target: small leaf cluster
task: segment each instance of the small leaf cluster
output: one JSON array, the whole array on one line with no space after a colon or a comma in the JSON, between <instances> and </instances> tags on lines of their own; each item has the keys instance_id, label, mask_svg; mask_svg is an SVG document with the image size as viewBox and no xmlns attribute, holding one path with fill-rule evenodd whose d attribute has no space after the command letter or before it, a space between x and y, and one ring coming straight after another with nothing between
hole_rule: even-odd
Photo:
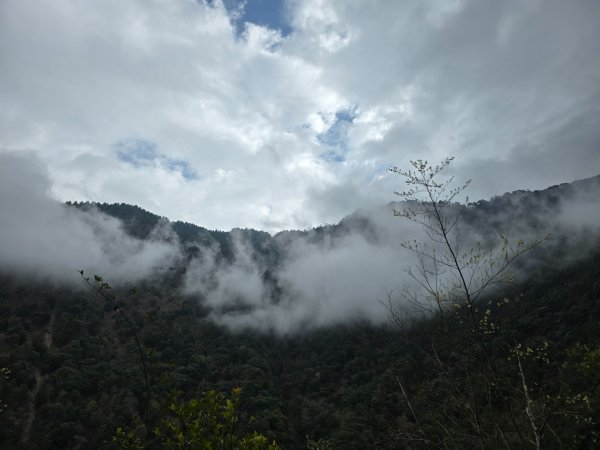
<instances>
[{"instance_id":1,"label":"small leaf cluster","mask_svg":"<svg viewBox=\"0 0 600 450\"><path fill-rule=\"evenodd\" d=\"M240 437L236 432L236 428L239 418L238 412L240 400L241 388L237 387L232 389L229 399L223 393L213 390L209 390L200 397L186 401L179 401L175 396L168 404L166 413L155 430L155 434L166 448L174 450L187 449L242 450L278 450L279 448L275 442L269 442L267 436L254 432Z\"/></svg>"}]
</instances>

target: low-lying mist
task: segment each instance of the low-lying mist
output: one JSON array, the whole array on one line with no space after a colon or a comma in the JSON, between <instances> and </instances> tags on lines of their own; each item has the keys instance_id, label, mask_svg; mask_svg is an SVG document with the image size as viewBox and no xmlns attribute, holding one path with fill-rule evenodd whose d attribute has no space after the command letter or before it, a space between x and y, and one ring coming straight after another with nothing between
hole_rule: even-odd
<instances>
[{"instance_id":1,"label":"low-lying mist","mask_svg":"<svg viewBox=\"0 0 600 450\"><path fill-rule=\"evenodd\" d=\"M92 209L85 211L67 207L49 196L50 184L46 170L41 161L31 154L1 154L0 159L0 221L0 270L40 280L77 285L81 283L75 270L84 269L88 272L101 274L115 283L120 283L139 280L161 272L173 264L180 254L178 245L165 238L174 234L168 225L157 227L149 240L142 241L128 235L119 220Z\"/></svg>"},{"instance_id":2,"label":"low-lying mist","mask_svg":"<svg viewBox=\"0 0 600 450\"><path fill-rule=\"evenodd\" d=\"M275 247L285 255L280 265L271 268L261 255L244 238L241 233L234 235L234 262L218 261L214 251L208 251L192 262L185 276L186 293L203 295L211 307L213 319L234 329L246 327L268 329L283 333L337 323L360 317L376 321L385 320L386 311L379 301L384 301L391 290L398 290L409 281L402 268L411 261L412 256L402 251L399 238L417 237L415 226L408 223L398 229L395 237L386 226L398 221L390 214L384 217L384 225L364 234L364 230L354 229L341 232L339 236L327 235L317 241L311 232L295 234L291 239L283 233L274 238ZM272 276L266 278L267 270Z\"/></svg>"},{"instance_id":3,"label":"low-lying mist","mask_svg":"<svg viewBox=\"0 0 600 450\"><path fill-rule=\"evenodd\" d=\"M403 242L414 240L425 242L435 247L419 225L394 215L393 208L403 208L402 203L355 212L338 225L304 232L283 232L273 237L272 246L283 256L276 267L270 267L263 254L252 246L248 238L241 232L233 233L233 263L219 258L216 249L207 249L189 265L184 284L186 293L201 296L211 307L211 318L233 329L252 328L286 333L353 320L359 318L380 322L387 320L389 312L384 305L389 295L400 308L406 300L401 294L406 290L418 293L419 287L404 270L418 263L417 256L401 246ZM600 246L600 177L538 193L524 192L509 194L466 207L457 205L453 210L462 217L458 227L460 234L460 251L466 251L482 242L484 251L491 249L499 253L503 234L514 248L521 239L527 245L545 239L530 252L525 254L517 268L517 278L522 280L534 269L571 264ZM454 274L449 270L440 275L439 282L450 282Z\"/></svg>"},{"instance_id":4,"label":"low-lying mist","mask_svg":"<svg viewBox=\"0 0 600 450\"><path fill-rule=\"evenodd\" d=\"M138 239L127 233L121 221L97 210L67 207L49 196L50 184L43 164L32 155L0 154L0 247L0 270L38 279L81 286L76 269L101 274L113 284L131 283L152 277L156 279L173 267L183 268L180 293L207 305L212 320L233 330L253 329L284 334L360 319L381 322L386 321L388 312L383 304L389 296L400 305L405 301L400 294L404 289L418 291L418 287L404 269L417 263L417 257L400 245L406 241L430 241L420 226L393 214L393 208L402 209L402 203L355 212L339 224L306 231L281 232L257 244L245 230L230 231L231 253L226 258L217 239L210 244L180 240L169 221L161 220L147 239ZM600 177L536 192L520 191L470 205L456 205L451 211L462 213L459 230L463 252L480 242L486 247L500 245L500 232L514 244L519 240L530 242L550 234L550 238L541 244L541 251L532 252L518 269L526 277L528 268L572 263L600 246ZM198 247L193 256L188 252L190 245ZM453 275L448 271L442 275L442 280Z\"/></svg>"}]
</instances>

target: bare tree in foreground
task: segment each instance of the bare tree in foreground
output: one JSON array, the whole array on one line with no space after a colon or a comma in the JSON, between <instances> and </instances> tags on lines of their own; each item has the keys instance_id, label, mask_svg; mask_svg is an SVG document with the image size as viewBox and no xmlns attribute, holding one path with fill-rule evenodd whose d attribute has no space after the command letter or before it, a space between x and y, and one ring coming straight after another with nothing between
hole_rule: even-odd
<instances>
[{"instance_id":1,"label":"bare tree in foreground","mask_svg":"<svg viewBox=\"0 0 600 450\"><path fill-rule=\"evenodd\" d=\"M549 419L561 409L560 393L535 401L523 364L523 358L541 356L547 349L532 349L527 356L516 342L509 348L500 348L494 339L500 325L494 319L492 304L484 302L494 287L512 279L511 266L515 261L548 237L528 243L518 240L514 244L505 236L499 234L499 244L488 250L467 235L461 216L466 207L456 202L457 198L468 186L470 181L456 186L452 177L440 181L441 175L454 158L447 158L434 167L424 160L411 161L412 169L404 170L395 167L389 170L405 178L406 190L395 193L403 199L405 208L393 211L395 215L409 220L421 226L427 238L427 242L409 241L401 245L417 256L417 264L405 270L420 289L403 291L403 298L418 312L436 319L438 327L428 331L429 347L426 351L439 372L427 391L413 393L417 398L411 399L406 385L398 378L398 383L413 425L402 428L399 440L411 448L525 448L542 449L545 436L554 434ZM387 305L393 322L402 328L407 325L405 311L397 307L390 298ZM460 355L450 354L445 346L462 349ZM511 301L507 298L495 304ZM421 417L424 411L430 417Z\"/></svg>"}]
</instances>

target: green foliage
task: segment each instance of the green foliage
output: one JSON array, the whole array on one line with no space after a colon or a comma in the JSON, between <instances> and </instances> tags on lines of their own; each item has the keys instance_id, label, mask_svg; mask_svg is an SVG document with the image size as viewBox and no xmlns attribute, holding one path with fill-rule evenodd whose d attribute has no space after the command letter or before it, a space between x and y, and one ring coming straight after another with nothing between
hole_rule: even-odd
<instances>
[{"instance_id":1,"label":"green foliage","mask_svg":"<svg viewBox=\"0 0 600 450\"><path fill-rule=\"evenodd\" d=\"M596 382L600 382L600 347L587 351L580 366L584 374L590 377L596 378Z\"/></svg>"},{"instance_id":2,"label":"green foliage","mask_svg":"<svg viewBox=\"0 0 600 450\"><path fill-rule=\"evenodd\" d=\"M0 380L1 382L5 382L9 380L10 378L10 374L11 372L9 368L5 367L0 367ZM6 404L0 397L0 415L7 407L8 409L8 404Z\"/></svg>"},{"instance_id":3,"label":"green foliage","mask_svg":"<svg viewBox=\"0 0 600 450\"><path fill-rule=\"evenodd\" d=\"M159 425L155 430L155 434L166 448L173 450L193 449L230 450L276 450L280 448L274 442L270 442L264 435L254 432L241 436L235 431L239 418L238 413L241 389L235 387L231 392L230 398L219 392L211 390L203 394L200 398L187 401L172 400L168 405L166 414L162 416Z\"/></svg>"},{"instance_id":4,"label":"green foliage","mask_svg":"<svg viewBox=\"0 0 600 450\"><path fill-rule=\"evenodd\" d=\"M120 427L118 427L111 441L116 445L118 449L123 450L143 450L143 446L141 440L132 432L126 432Z\"/></svg>"},{"instance_id":5,"label":"green foliage","mask_svg":"<svg viewBox=\"0 0 600 450\"><path fill-rule=\"evenodd\" d=\"M420 421L431 426L429 438L444 430L434 422L449 423L445 412L454 411L462 418L467 410L450 388L457 385L468 394L466 367L475 368L462 338L469 329L451 321L452 339L439 330L439 321L424 319L404 332L388 326L361 321L317 330L303 335L279 337L245 331L233 334L210 321L200 303L172 293L169 288L141 286L128 310L133 316L150 317L140 323L139 333L148 349L154 350L149 360L153 399L166 398L172 389L183 391L186 399L201 398L202 392L212 390L228 392L235 386L243 386L236 432L245 437L255 430L287 449L304 449L307 445L306 435L325 440L335 449L404 448L398 432L414 429L415 423L395 377L401 381ZM0 382L0 397L9 406L0 416L0 448L19 448L37 367L45 378L36 400L36 412L27 448L40 449L74 448L83 438L80 448L105 448L118 427L143 437L145 393L135 346L121 313L105 308L96 296L31 282L22 285L6 277L0 285L0 364L10 369L10 379ZM529 357L522 364L534 394L556 394L561 377L569 383L562 388L565 397L587 396L591 409L585 409L585 401L578 401L571 410L578 416L553 416L552 427L566 448L594 448L593 433L598 431L599 381L593 365L595 352L588 358L589 369L582 366L586 353L600 346L600 254L592 255L563 270L550 263L524 284L515 284L499 298L490 298L491 316L498 329L487 337L492 344L492 355L504 373L511 374L511 385L502 392L522 414L524 406L518 373L499 349L512 348L516 342L537 351L548 340L550 364ZM33 358L32 352L51 330L53 337L46 353ZM430 348L433 335L441 361L452 362L453 370L441 369ZM170 414L154 400L154 423ZM557 442L549 431L547 448L557 448ZM36 316L48 316L43 326L34 320Z\"/></svg>"}]
</instances>

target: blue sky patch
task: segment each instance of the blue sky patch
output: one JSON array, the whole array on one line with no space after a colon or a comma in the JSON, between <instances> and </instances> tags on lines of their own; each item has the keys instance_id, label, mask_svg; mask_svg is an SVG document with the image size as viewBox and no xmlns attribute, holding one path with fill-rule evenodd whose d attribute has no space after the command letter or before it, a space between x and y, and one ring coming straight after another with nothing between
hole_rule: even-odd
<instances>
[{"instance_id":1,"label":"blue sky patch","mask_svg":"<svg viewBox=\"0 0 600 450\"><path fill-rule=\"evenodd\" d=\"M333 124L325 131L317 135L317 140L322 144L331 148L320 155L325 161L337 163L341 163L346 159L345 155L347 151L348 128L349 129L357 115L355 108L336 112Z\"/></svg>"},{"instance_id":2,"label":"blue sky patch","mask_svg":"<svg viewBox=\"0 0 600 450\"><path fill-rule=\"evenodd\" d=\"M114 146L119 159L136 167L140 167L147 164L149 162L155 160L158 156L156 151L157 145L146 140L136 139L119 140Z\"/></svg>"},{"instance_id":3,"label":"blue sky patch","mask_svg":"<svg viewBox=\"0 0 600 450\"><path fill-rule=\"evenodd\" d=\"M334 163L343 163L346 159L344 152L340 151L335 151L331 150L333 151L328 151L320 154L319 157L327 162Z\"/></svg>"},{"instance_id":4,"label":"blue sky patch","mask_svg":"<svg viewBox=\"0 0 600 450\"><path fill-rule=\"evenodd\" d=\"M200 179L196 173L186 161L167 158L165 158L165 165L169 170L174 171L180 172L183 177L187 180L195 180Z\"/></svg>"},{"instance_id":5,"label":"blue sky patch","mask_svg":"<svg viewBox=\"0 0 600 450\"><path fill-rule=\"evenodd\" d=\"M292 32L292 28L286 19L286 1L282 0L224 0L224 4L232 19L236 27L236 33L239 37L244 30L246 22L250 22L258 25L265 26L271 29L278 29L283 37L287 36Z\"/></svg>"},{"instance_id":6,"label":"blue sky patch","mask_svg":"<svg viewBox=\"0 0 600 450\"><path fill-rule=\"evenodd\" d=\"M126 139L116 142L113 146L117 153L118 159L137 168L147 167L156 161L165 168L171 171L180 173L187 181L200 179L197 174L187 161L170 158L163 154L158 153L156 144L147 140L139 139Z\"/></svg>"}]
</instances>

